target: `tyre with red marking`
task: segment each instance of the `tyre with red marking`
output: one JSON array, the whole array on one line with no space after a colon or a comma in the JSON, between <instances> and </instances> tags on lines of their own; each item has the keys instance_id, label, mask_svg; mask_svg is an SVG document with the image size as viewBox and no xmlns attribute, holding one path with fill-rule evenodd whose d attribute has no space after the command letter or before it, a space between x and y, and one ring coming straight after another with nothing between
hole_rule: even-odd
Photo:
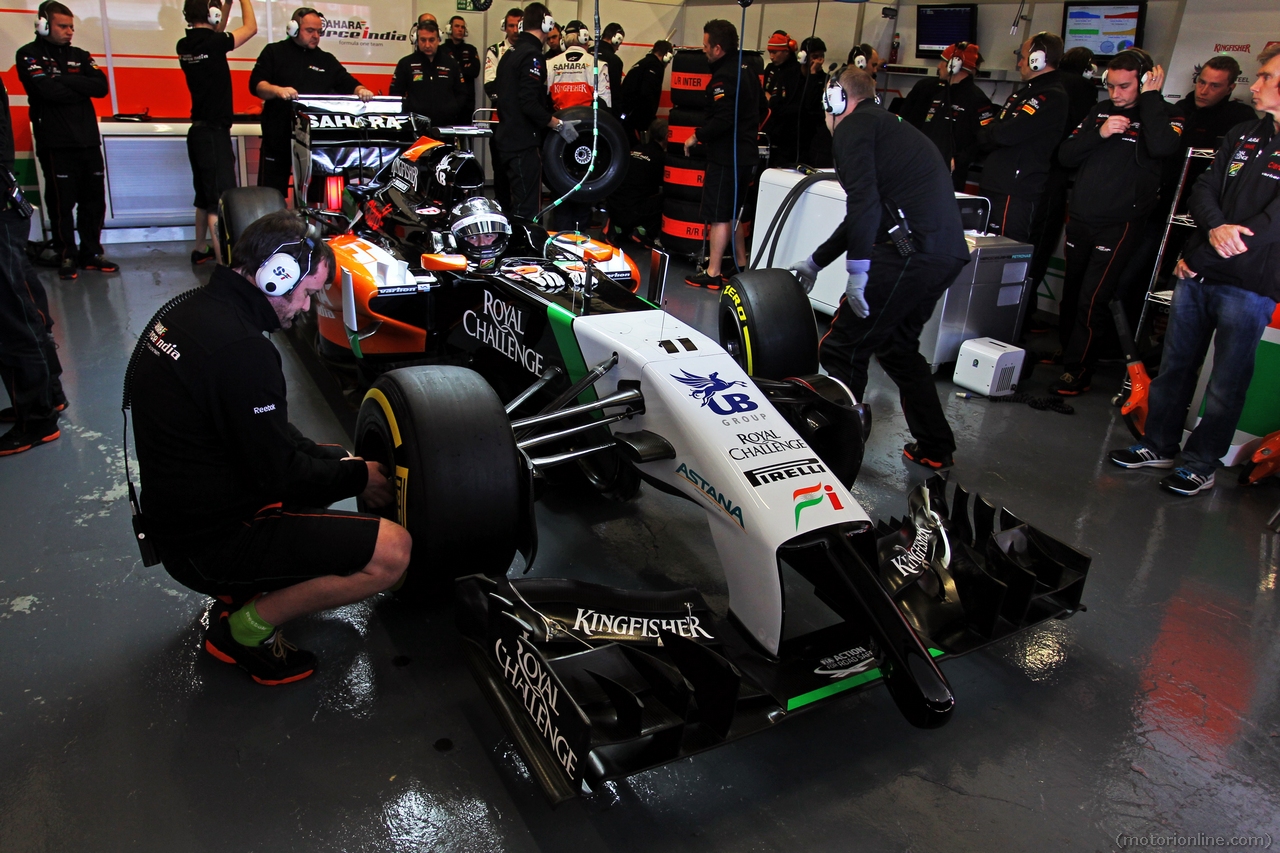
<instances>
[{"instance_id":1,"label":"tyre with red marking","mask_svg":"<svg viewBox=\"0 0 1280 853\"><path fill-rule=\"evenodd\" d=\"M701 202L705 173L706 160L691 158L674 153L667 153L664 165L663 191L665 198L696 202Z\"/></svg>"},{"instance_id":2,"label":"tyre with red marking","mask_svg":"<svg viewBox=\"0 0 1280 853\"><path fill-rule=\"evenodd\" d=\"M704 243L704 225L701 220L700 203L672 198L664 200L662 222L662 236L663 246L668 252L689 257L699 256L702 252Z\"/></svg>"}]
</instances>

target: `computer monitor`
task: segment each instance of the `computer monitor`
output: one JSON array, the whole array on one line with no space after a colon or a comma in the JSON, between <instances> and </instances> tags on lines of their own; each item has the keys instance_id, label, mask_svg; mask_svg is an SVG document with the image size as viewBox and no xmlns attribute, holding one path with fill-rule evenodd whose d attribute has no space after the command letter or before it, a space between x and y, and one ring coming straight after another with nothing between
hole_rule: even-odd
<instances>
[{"instance_id":1,"label":"computer monitor","mask_svg":"<svg viewBox=\"0 0 1280 853\"><path fill-rule=\"evenodd\" d=\"M1062 32L1066 51L1076 47L1088 47L1099 61L1105 62L1123 50L1133 47L1142 47L1146 8L1146 2L1115 3L1104 0L1079 0L1064 3Z\"/></svg>"},{"instance_id":2,"label":"computer monitor","mask_svg":"<svg viewBox=\"0 0 1280 853\"><path fill-rule=\"evenodd\" d=\"M947 46L962 41L976 42L978 4L923 5L917 6L915 57L920 58L939 58Z\"/></svg>"}]
</instances>

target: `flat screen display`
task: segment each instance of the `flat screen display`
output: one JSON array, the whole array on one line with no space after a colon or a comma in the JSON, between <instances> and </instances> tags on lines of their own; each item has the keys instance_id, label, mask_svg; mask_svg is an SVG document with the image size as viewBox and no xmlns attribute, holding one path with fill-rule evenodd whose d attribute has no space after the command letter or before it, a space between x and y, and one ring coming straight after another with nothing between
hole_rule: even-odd
<instances>
[{"instance_id":1,"label":"flat screen display","mask_svg":"<svg viewBox=\"0 0 1280 853\"><path fill-rule=\"evenodd\" d=\"M916 38L915 57L920 58L938 58L947 46L962 41L976 42L977 4L951 4L947 5L917 5Z\"/></svg>"},{"instance_id":2,"label":"flat screen display","mask_svg":"<svg viewBox=\"0 0 1280 853\"><path fill-rule=\"evenodd\" d=\"M1146 7L1145 3L1067 2L1064 6L1063 32L1065 49L1080 47L1090 48L1097 57L1107 59L1122 51L1132 47L1141 47Z\"/></svg>"}]
</instances>

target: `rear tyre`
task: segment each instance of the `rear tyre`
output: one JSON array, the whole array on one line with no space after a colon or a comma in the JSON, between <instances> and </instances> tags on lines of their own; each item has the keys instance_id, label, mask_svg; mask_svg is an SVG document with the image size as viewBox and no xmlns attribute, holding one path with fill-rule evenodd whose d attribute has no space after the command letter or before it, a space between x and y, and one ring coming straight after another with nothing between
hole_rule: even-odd
<instances>
[{"instance_id":1,"label":"rear tyre","mask_svg":"<svg viewBox=\"0 0 1280 853\"><path fill-rule=\"evenodd\" d=\"M286 209L285 199L276 189L268 187L237 187L224 191L218 203L218 225L223 256L221 260L226 266L231 264L232 247L249 225L266 214Z\"/></svg>"},{"instance_id":2,"label":"rear tyre","mask_svg":"<svg viewBox=\"0 0 1280 853\"><path fill-rule=\"evenodd\" d=\"M816 323L807 295L791 272L779 269L764 269L743 272L733 276L721 294L719 332L721 346L752 376L778 380L818 373L818 340Z\"/></svg>"},{"instance_id":3,"label":"rear tyre","mask_svg":"<svg viewBox=\"0 0 1280 853\"><path fill-rule=\"evenodd\" d=\"M664 201L662 221L662 235L663 247L669 252L687 257L697 257L702 254L704 243L704 230L699 203L669 198Z\"/></svg>"},{"instance_id":4,"label":"rear tyre","mask_svg":"<svg viewBox=\"0 0 1280 853\"><path fill-rule=\"evenodd\" d=\"M669 153L665 158L663 191L665 199L669 199L700 203L706 164L705 160L686 157L681 154Z\"/></svg>"},{"instance_id":5,"label":"rear tyre","mask_svg":"<svg viewBox=\"0 0 1280 853\"><path fill-rule=\"evenodd\" d=\"M393 472L396 495L394 505L379 513L403 525L413 537L412 557L403 591L416 594L442 590L455 577L479 572L491 575L504 575L514 558L525 505L522 501L521 467L509 420L496 393L477 372L454 366L419 366L389 371L376 379L360 407L355 430L355 453L367 460L385 463Z\"/></svg>"}]
</instances>

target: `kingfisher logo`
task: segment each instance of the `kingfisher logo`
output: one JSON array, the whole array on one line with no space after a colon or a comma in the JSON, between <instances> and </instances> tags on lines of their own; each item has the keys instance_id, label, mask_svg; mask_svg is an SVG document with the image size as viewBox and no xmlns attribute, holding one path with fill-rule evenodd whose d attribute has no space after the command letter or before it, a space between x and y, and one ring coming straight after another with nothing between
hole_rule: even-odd
<instances>
[{"instance_id":1,"label":"kingfisher logo","mask_svg":"<svg viewBox=\"0 0 1280 853\"><path fill-rule=\"evenodd\" d=\"M821 483L815 485L795 490L793 496L796 529L798 530L801 513L805 510L822 504L824 500L830 501L832 507L837 510L845 509L835 492L833 486Z\"/></svg>"},{"instance_id":2,"label":"kingfisher logo","mask_svg":"<svg viewBox=\"0 0 1280 853\"><path fill-rule=\"evenodd\" d=\"M740 386L747 387L747 382L739 380L728 380L720 378L717 371L705 376L698 376L682 369L681 374L671 374L672 378L691 388L690 397L700 400L702 405L721 415L729 415L753 411L760 407L746 393L724 393L729 389Z\"/></svg>"}]
</instances>

